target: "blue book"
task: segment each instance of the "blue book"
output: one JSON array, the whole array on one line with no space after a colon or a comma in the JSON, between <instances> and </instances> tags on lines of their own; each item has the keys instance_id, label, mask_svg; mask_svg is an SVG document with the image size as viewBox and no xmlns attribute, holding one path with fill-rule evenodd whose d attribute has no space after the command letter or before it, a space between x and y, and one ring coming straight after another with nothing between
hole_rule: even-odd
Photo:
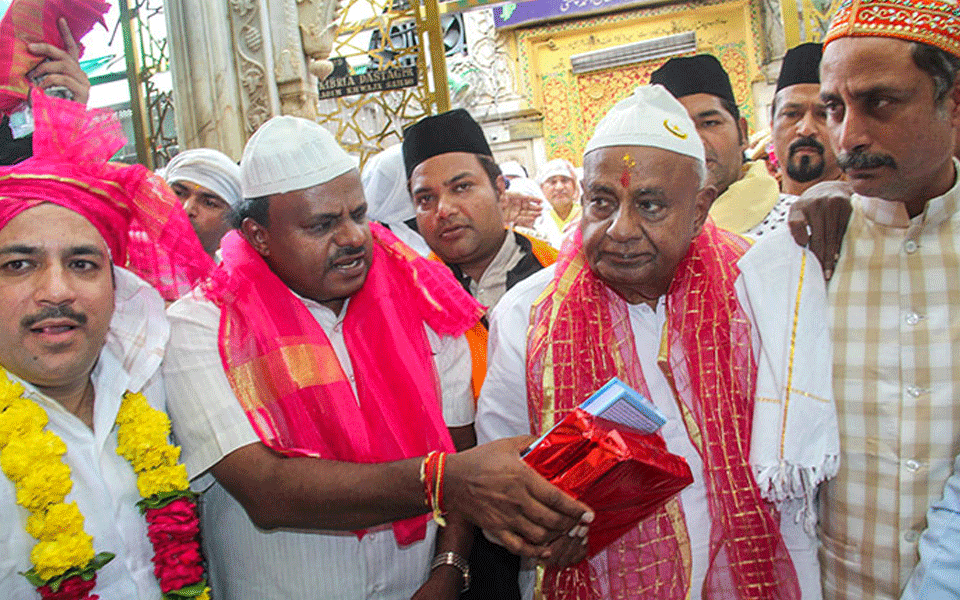
<instances>
[{"instance_id":1,"label":"blue book","mask_svg":"<svg viewBox=\"0 0 960 600\"><path fill-rule=\"evenodd\" d=\"M590 414L637 430L643 434L651 434L657 431L666 423L666 419L654 405L642 395L614 376L605 384L584 401L579 407ZM550 433L549 429L529 447L524 454L538 444Z\"/></svg>"},{"instance_id":2,"label":"blue book","mask_svg":"<svg viewBox=\"0 0 960 600\"><path fill-rule=\"evenodd\" d=\"M614 377L581 404L580 408L591 414L635 429L644 434L655 433L666 422L665 418L651 402L619 379Z\"/></svg>"}]
</instances>

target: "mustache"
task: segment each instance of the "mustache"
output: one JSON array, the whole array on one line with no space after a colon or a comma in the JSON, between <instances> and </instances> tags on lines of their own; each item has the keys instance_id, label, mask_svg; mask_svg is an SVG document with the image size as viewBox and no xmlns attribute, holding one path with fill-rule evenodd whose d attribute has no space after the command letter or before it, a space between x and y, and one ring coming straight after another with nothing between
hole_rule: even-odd
<instances>
[{"instance_id":1,"label":"mustache","mask_svg":"<svg viewBox=\"0 0 960 600\"><path fill-rule=\"evenodd\" d=\"M365 253L365 248L361 246L352 247L348 246L338 248L336 252L328 261L328 266L332 267L335 262L340 259L361 256Z\"/></svg>"},{"instance_id":2,"label":"mustache","mask_svg":"<svg viewBox=\"0 0 960 600\"><path fill-rule=\"evenodd\" d=\"M886 154L872 153L854 150L850 152L841 152L837 157L838 164L843 171L854 169L868 169L880 167L890 167L895 169L897 167L895 159L891 156Z\"/></svg>"},{"instance_id":3,"label":"mustache","mask_svg":"<svg viewBox=\"0 0 960 600\"><path fill-rule=\"evenodd\" d=\"M807 147L812 148L817 151L822 156L825 150L824 146L811 136L803 136L791 143L788 149L789 155L792 155L801 148Z\"/></svg>"},{"instance_id":4,"label":"mustache","mask_svg":"<svg viewBox=\"0 0 960 600\"><path fill-rule=\"evenodd\" d=\"M41 321L49 319L59 319L66 318L74 321L80 325L85 325L89 318L84 314L78 312L65 305L58 305L56 306L49 306L42 309L38 313L22 318L20 323L23 328L29 329Z\"/></svg>"}]
</instances>

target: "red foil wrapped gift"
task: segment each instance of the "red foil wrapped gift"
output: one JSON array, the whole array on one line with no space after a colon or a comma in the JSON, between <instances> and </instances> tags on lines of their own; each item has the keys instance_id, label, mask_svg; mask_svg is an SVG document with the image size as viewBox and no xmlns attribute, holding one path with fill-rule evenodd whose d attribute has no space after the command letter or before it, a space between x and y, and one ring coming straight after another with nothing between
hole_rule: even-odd
<instances>
[{"instance_id":1,"label":"red foil wrapped gift","mask_svg":"<svg viewBox=\"0 0 960 600\"><path fill-rule=\"evenodd\" d=\"M667 451L664 441L656 434L643 434L629 427L595 416L577 407L556 425L523 459L554 485L591 507L597 515L591 525L588 540L588 552L591 557L621 536L692 482L693 478L685 459Z\"/></svg>"}]
</instances>

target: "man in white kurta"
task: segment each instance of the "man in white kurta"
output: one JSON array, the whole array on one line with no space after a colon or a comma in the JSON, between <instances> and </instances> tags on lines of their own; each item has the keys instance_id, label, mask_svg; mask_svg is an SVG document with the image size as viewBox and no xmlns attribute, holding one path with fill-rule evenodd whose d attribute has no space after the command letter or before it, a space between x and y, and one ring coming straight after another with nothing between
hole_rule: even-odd
<instances>
[{"instance_id":1,"label":"man in white kurta","mask_svg":"<svg viewBox=\"0 0 960 600\"><path fill-rule=\"evenodd\" d=\"M23 384L28 397L45 410L49 418L47 428L67 443L68 451L62 460L71 468L72 490L65 501L75 501L84 517L84 530L95 538L95 550L113 552L118 556L97 572L97 585L94 592L104 600L119 600L129 598L161 598L160 588L153 573L153 548L147 533L147 523L135 504L142 499L137 489L136 476L128 461L117 453L117 431L114 425L123 395L128 389L141 390L152 407L163 410L165 406L165 392L159 368L169 334L169 326L164 315L163 300L155 290L130 272L118 267L114 271L116 286L116 305L105 345L90 376L95 394L92 429L58 403L27 382L11 374L10 378ZM8 478L0 476L0 505L5 516L0 521L0 539L4 540L0 553L0 598L23 599L39 597L27 579L18 573L31 569L30 552L37 542L23 527L28 511L16 503L16 489Z\"/></svg>"},{"instance_id":2,"label":"man in white kurta","mask_svg":"<svg viewBox=\"0 0 960 600\"><path fill-rule=\"evenodd\" d=\"M820 590L814 526L813 497L817 482L836 469L836 424L826 378L830 373L828 336L824 324L825 296L816 261L807 253L796 248L785 230L751 247L736 263L741 276L735 282L736 296L749 318L752 350L758 368L750 454L753 475L765 500L776 504L780 512L780 532L791 559L803 598L819 598ZM660 432L669 450L688 460L695 482L680 494L688 546L680 549L689 552L689 597L700 598L709 563L712 524L701 456L683 411L687 411L663 370L663 342L666 338L667 298L665 291L638 302L616 291L627 300L627 311L640 367L651 401L668 420ZM531 331L531 309L555 278L555 266L515 286L491 313L490 366L479 402L476 426L479 440L485 441L520 433L532 433L528 393L528 369L528 336ZM607 203L610 183L601 177L603 169L585 162L585 224ZM658 96L638 90L637 106L624 108L623 121L613 118L620 104L611 113L609 126L599 125L594 141L619 130L635 116L629 110L650 111ZM638 158L634 147L657 144L657 132L641 132L647 135L618 137L612 150L628 165ZM629 235L620 215L605 232L607 239L620 244L622 265L639 252L640 245L628 246ZM669 112L649 121L670 123L673 135L694 131L692 124ZM521 575L529 598L533 591L533 570ZM657 190L655 167L648 167L649 190ZM802 486L785 482L801 474L809 480ZM625 169L619 180L625 187L635 175ZM594 559L595 570L603 572L603 552ZM590 263L590 267L602 281L607 271ZM669 145L695 155L697 149L685 150L675 139ZM790 476L778 471L791 463Z\"/></svg>"},{"instance_id":3,"label":"man in white kurta","mask_svg":"<svg viewBox=\"0 0 960 600\"><path fill-rule=\"evenodd\" d=\"M193 480L194 491L205 493L202 508L205 552L210 558L210 571L215 597L234 600L295 597L307 590L313 598L410 598L425 581L434 549L437 528L431 520L424 540L400 548L389 526L374 528L360 540L350 531L329 531L261 530L251 522L241 504L208 474L210 467L237 448L261 441L229 385L217 347L220 310L199 293L192 293L169 308L172 334L164 367L172 400L170 409L178 441L184 449L182 457ZM444 420L450 428L473 423L473 401L470 385L471 363L465 338L441 338L427 329L441 386ZM353 385L354 372L343 338L343 316L314 301L300 298L327 334L345 373Z\"/></svg>"}]
</instances>

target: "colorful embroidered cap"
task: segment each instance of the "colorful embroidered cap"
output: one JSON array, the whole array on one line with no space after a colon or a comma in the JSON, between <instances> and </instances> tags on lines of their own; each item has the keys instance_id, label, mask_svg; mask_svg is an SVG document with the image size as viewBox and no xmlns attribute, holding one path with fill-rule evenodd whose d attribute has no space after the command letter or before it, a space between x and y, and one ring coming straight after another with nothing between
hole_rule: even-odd
<instances>
[{"instance_id":1,"label":"colorful embroidered cap","mask_svg":"<svg viewBox=\"0 0 960 600\"><path fill-rule=\"evenodd\" d=\"M837 38L866 36L889 37L928 44L956 56L960 56L960 5L957 1L927 0L843 0L834 15L824 40L824 47Z\"/></svg>"}]
</instances>

